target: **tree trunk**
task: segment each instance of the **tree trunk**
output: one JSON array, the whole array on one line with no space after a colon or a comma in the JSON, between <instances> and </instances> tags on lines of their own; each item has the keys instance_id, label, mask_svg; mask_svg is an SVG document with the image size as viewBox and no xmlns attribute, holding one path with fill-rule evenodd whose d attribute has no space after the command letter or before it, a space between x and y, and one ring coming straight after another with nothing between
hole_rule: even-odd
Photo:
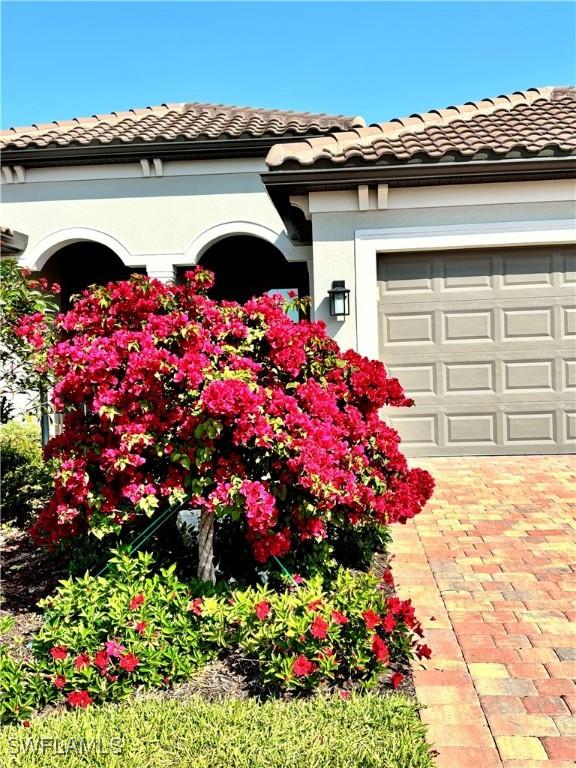
<instances>
[{"instance_id":1,"label":"tree trunk","mask_svg":"<svg viewBox=\"0 0 576 768\"><path fill-rule=\"evenodd\" d=\"M215 583L214 552L213 552L214 518L215 516L213 511L202 510L200 517L198 539L198 567L197 576L200 580Z\"/></svg>"}]
</instances>

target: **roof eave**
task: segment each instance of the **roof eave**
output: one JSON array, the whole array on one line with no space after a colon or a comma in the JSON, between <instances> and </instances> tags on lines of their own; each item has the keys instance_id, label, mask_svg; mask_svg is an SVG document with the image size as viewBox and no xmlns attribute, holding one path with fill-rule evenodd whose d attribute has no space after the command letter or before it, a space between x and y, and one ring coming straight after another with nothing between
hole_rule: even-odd
<instances>
[{"instance_id":1,"label":"roof eave","mask_svg":"<svg viewBox=\"0 0 576 768\"><path fill-rule=\"evenodd\" d=\"M361 165L350 167L317 168L313 167L284 170L270 170L260 175L268 190L289 188L292 193L334 188L344 189L367 183L386 183L392 186L398 186L473 183L477 181L507 181L552 178L576 178L576 154L558 157L526 157L514 159L420 163L403 163L384 165Z\"/></svg>"},{"instance_id":2,"label":"roof eave","mask_svg":"<svg viewBox=\"0 0 576 768\"><path fill-rule=\"evenodd\" d=\"M16 148L7 148L2 151L3 165L20 165L24 167L38 167L133 162L153 157L165 160L210 159L249 157L265 157L273 145L294 141L294 134L276 136L270 135L259 137L229 138L206 140L119 143L109 144L98 144ZM310 134L302 134L301 138L319 136L323 134L311 132Z\"/></svg>"}]
</instances>

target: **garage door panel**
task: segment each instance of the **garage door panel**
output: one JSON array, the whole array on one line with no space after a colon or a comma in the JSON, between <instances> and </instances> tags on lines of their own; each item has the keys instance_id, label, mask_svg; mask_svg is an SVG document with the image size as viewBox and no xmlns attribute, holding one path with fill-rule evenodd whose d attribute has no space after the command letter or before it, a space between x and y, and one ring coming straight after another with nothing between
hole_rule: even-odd
<instances>
[{"instance_id":1,"label":"garage door panel","mask_svg":"<svg viewBox=\"0 0 576 768\"><path fill-rule=\"evenodd\" d=\"M417 408L402 412L390 410L386 416L401 434L407 455L446 455L569 452L575 449L576 354L576 308L574 304L574 286L576 282L576 253L573 248L557 247L550 249L510 249L506 251L380 256L378 271L380 282L380 354L390 374L398 378L409 396L415 399Z\"/></svg>"},{"instance_id":2,"label":"garage door panel","mask_svg":"<svg viewBox=\"0 0 576 768\"><path fill-rule=\"evenodd\" d=\"M544 393L556 397L576 397L576 360L573 355L574 349L558 350L556 356L549 356L551 349L533 350L529 356L524 352L505 352L495 358L487 353L473 357L459 354L446 355L442 361L432 356L420 357L417 364L397 358L397 363L390 362L390 358L384 359L389 375L399 379L408 396L415 398L419 404L466 402L476 403L485 401L492 403L518 401L520 395L523 401L541 400Z\"/></svg>"},{"instance_id":3,"label":"garage door panel","mask_svg":"<svg viewBox=\"0 0 576 768\"><path fill-rule=\"evenodd\" d=\"M553 287L553 270L552 255L544 253L538 255L520 256L513 254L502 257L502 288L515 288L541 286Z\"/></svg>"},{"instance_id":4,"label":"garage door panel","mask_svg":"<svg viewBox=\"0 0 576 768\"><path fill-rule=\"evenodd\" d=\"M441 413L433 406L422 405L409 409L384 408L384 419L401 434L403 450L409 456L499 455L554 453L573 453L576 449L576 412L573 401L553 408L549 402L537 401L523 404L521 409L517 403L486 405L476 407L463 403L443 407Z\"/></svg>"}]
</instances>

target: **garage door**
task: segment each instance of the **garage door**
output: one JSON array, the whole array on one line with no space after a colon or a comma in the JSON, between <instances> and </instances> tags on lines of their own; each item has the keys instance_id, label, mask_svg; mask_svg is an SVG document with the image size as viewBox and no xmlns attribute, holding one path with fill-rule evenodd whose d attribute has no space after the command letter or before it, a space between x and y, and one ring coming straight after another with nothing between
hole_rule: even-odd
<instances>
[{"instance_id":1,"label":"garage door","mask_svg":"<svg viewBox=\"0 0 576 768\"><path fill-rule=\"evenodd\" d=\"M397 377L417 403L413 409L387 409L386 418L402 435L405 454L415 456L485 455L574 452L576 445L576 248L563 246L546 248L441 252L434 254L380 254L378 260L380 356L392 375Z\"/></svg>"}]
</instances>

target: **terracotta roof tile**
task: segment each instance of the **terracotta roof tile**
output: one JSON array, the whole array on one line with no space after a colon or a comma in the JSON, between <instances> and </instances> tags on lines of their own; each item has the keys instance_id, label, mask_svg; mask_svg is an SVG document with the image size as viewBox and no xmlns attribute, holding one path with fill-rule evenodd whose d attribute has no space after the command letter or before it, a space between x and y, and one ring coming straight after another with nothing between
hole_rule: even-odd
<instances>
[{"instance_id":1,"label":"terracotta roof tile","mask_svg":"<svg viewBox=\"0 0 576 768\"><path fill-rule=\"evenodd\" d=\"M412 115L406 118L396 118L388 122L326 136L315 139L276 145L268 152L267 163L272 169L288 164L293 167L319 164L336 165L396 160L408 161L415 157L436 159L455 154L469 159L480 153L491 153L501 157L519 149L527 153L537 153L551 147L567 153L576 153L576 89L571 86L530 89L483 100Z\"/></svg>"},{"instance_id":2,"label":"terracotta roof tile","mask_svg":"<svg viewBox=\"0 0 576 768\"><path fill-rule=\"evenodd\" d=\"M14 127L0 133L0 148L5 149L17 149L56 146L165 141L189 141L209 139L294 135L299 136L314 134L321 135L366 124L363 118L334 115L229 106L219 104L181 103L121 111L23 127Z\"/></svg>"}]
</instances>

